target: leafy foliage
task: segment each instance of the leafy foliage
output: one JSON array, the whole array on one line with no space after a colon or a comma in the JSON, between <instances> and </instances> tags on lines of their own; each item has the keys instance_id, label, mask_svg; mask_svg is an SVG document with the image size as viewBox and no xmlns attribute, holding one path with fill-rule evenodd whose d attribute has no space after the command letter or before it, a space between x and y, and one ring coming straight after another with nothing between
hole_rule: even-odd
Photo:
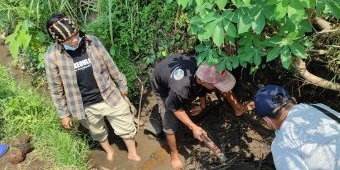
<instances>
[{"instance_id":1,"label":"leafy foliage","mask_svg":"<svg viewBox=\"0 0 340 170\"><path fill-rule=\"evenodd\" d=\"M142 70L146 69L151 65L158 61L157 60L166 56L171 52L179 48L182 49L191 46L195 43L195 40L182 40L180 39L188 34L180 29L186 26L186 23L180 14L175 3L167 3L163 1L150 1L145 2L134 0L130 1L109 0L100 1L98 9L100 11L92 22L88 22L85 26L84 29L86 33L96 35L103 43L107 48L119 67L127 77L129 88L132 92L136 92L134 84L136 84L136 76L140 76L142 74Z\"/></svg>"},{"instance_id":2,"label":"leafy foliage","mask_svg":"<svg viewBox=\"0 0 340 170\"><path fill-rule=\"evenodd\" d=\"M200 54L198 62L206 61L210 64L218 64L220 71L225 68L231 70L237 67L241 66L245 67L249 64L259 66L266 57L266 63L279 57L284 68L288 69L291 64L293 57L307 58L306 48L308 48L309 41L305 34L312 31L311 19L306 11L313 10L325 16L333 15L339 19L340 5L334 1L324 0L241 0L177 0L177 4L185 9L190 19L190 28L189 32L194 35L200 40L201 44L196 47L196 51Z\"/></svg>"},{"instance_id":3,"label":"leafy foliage","mask_svg":"<svg viewBox=\"0 0 340 170\"><path fill-rule=\"evenodd\" d=\"M33 26L32 25L28 20L24 20L23 22L19 22L19 23L16 27L15 31L10 35L7 37L5 43L9 43L9 50L12 57L17 58L19 54L19 50L22 49L22 50L26 50L30 42L32 36L29 33L29 28Z\"/></svg>"},{"instance_id":4,"label":"leafy foliage","mask_svg":"<svg viewBox=\"0 0 340 170\"><path fill-rule=\"evenodd\" d=\"M0 123L1 127L0 132L1 140L9 140L13 139L20 134L28 134L33 136L33 143L36 153L49 160L56 163L49 165L53 168L57 168L70 166L76 169L86 169L87 165L86 163L88 148L88 146L82 138L76 137L62 129L56 117L55 110L50 101L38 94L36 91L18 86L14 81L9 72L2 67L0 67L0 81L2 82L0 86Z\"/></svg>"},{"instance_id":5,"label":"leafy foliage","mask_svg":"<svg viewBox=\"0 0 340 170\"><path fill-rule=\"evenodd\" d=\"M182 15L182 11L178 9L176 3L167 3L163 0L142 1L134 0L130 1L110 0L93 1L86 3L82 1L66 0L57 1L49 0L45 1L35 0L25 1L27 0L0 0L0 4L4 7L0 9L0 16L8 16L6 17L1 17L2 21L9 28L20 27L19 31L24 30L18 24L24 21L30 23L30 29L26 31L27 37L32 35L27 49L18 46L15 32L9 38L8 42L11 46L13 57L22 50L22 56L26 66L33 72L44 73L43 58L48 46L51 44L50 40L47 36L45 25L46 20L53 14L58 13L64 13L69 16L77 22L80 28L88 34L92 34L98 36L115 60L117 64L127 76L129 87L133 94L136 76L142 73L139 69L147 69L159 59L164 57L178 49L192 49L196 39L189 39L186 30L188 21L185 15ZM38 82L34 84L42 84Z\"/></svg>"}]
</instances>

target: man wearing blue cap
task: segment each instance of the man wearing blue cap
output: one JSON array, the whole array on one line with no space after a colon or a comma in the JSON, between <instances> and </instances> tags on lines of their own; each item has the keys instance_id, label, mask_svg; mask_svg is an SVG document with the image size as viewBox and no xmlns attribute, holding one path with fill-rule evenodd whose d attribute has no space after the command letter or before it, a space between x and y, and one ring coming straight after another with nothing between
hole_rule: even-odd
<instances>
[{"instance_id":1,"label":"man wearing blue cap","mask_svg":"<svg viewBox=\"0 0 340 170\"><path fill-rule=\"evenodd\" d=\"M257 116L263 118L269 128L275 131L275 137L272 143L271 148L276 169L281 170L302 170L306 169L311 170L315 169L322 170L336 170L340 169L340 139L340 114L336 111L323 104L315 104L311 105L302 103L298 104L294 97L291 97L285 89L279 86L269 85L260 89L256 94L254 99L256 112Z\"/></svg>"}]
</instances>

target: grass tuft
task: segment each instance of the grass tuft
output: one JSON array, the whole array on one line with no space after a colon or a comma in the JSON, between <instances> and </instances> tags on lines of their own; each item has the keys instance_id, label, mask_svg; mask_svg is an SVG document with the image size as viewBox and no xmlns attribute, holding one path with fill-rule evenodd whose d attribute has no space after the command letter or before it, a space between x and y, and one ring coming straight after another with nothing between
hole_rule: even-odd
<instances>
[{"instance_id":1,"label":"grass tuft","mask_svg":"<svg viewBox=\"0 0 340 170\"><path fill-rule=\"evenodd\" d=\"M28 88L21 87L17 85L8 71L4 68L0 66L0 141L10 141L20 134L28 134L32 136L32 143L35 148L35 153L42 156L46 161L53 162L50 169L57 169L61 167L65 167L75 169L87 169L87 163L89 147L85 140L80 136L62 129L59 122L54 108L49 98L43 97L33 90Z\"/></svg>"}]
</instances>

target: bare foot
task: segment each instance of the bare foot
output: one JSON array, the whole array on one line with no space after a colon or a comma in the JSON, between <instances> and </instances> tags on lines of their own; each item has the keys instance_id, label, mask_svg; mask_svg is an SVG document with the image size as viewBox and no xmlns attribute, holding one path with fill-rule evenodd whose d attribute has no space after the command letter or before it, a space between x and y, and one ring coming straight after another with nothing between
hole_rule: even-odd
<instances>
[{"instance_id":1,"label":"bare foot","mask_svg":"<svg viewBox=\"0 0 340 170\"><path fill-rule=\"evenodd\" d=\"M183 169L183 166L181 161L179 157L179 154L177 153L171 153L171 161L172 169L175 170L179 170Z\"/></svg>"},{"instance_id":2,"label":"bare foot","mask_svg":"<svg viewBox=\"0 0 340 170\"><path fill-rule=\"evenodd\" d=\"M114 152L109 152L111 153L107 153L107 159L108 161L112 161L113 160Z\"/></svg>"},{"instance_id":3,"label":"bare foot","mask_svg":"<svg viewBox=\"0 0 340 170\"><path fill-rule=\"evenodd\" d=\"M137 162L141 160L140 156L137 154L128 154L128 159L133 161Z\"/></svg>"}]
</instances>

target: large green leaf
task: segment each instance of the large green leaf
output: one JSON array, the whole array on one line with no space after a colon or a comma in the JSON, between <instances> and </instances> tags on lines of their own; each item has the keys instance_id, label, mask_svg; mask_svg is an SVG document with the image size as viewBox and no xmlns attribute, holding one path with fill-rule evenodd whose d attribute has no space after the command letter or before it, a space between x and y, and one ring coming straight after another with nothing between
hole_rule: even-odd
<instances>
[{"instance_id":1,"label":"large green leaf","mask_svg":"<svg viewBox=\"0 0 340 170\"><path fill-rule=\"evenodd\" d=\"M219 73L223 71L224 70L226 65L225 66L226 62L224 61L228 58L223 57L222 60L221 58L217 65L217 69Z\"/></svg>"},{"instance_id":2,"label":"large green leaf","mask_svg":"<svg viewBox=\"0 0 340 170\"><path fill-rule=\"evenodd\" d=\"M317 3L315 7L317 8L315 8L317 12L317 13L321 13L325 10L326 6L326 4L322 1L317 1Z\"/></svg>"},{"instance_id":3,"label":"large green leaf","mask_svg":"<svg viewBox=\"0 0 340 170\"><path fill-rule=\"evenodd\" d=\"M197 5L198 6L199 6L203 5L204 1L205 0L195 0L195 1Z\"/></svg>"},{"instance_id":4,"label":"large green leaf","mask_svg":"<svg viewBox=\"0 0 340 170\"><path fill-rule=\"evenodd\" d=\"M206 51L199 53L198 57L197 58L197 65L201 64L207 57L209 55L210 51L209 49L208 51Z\"/></svg>"},{"instance_id":5,"label":"large green leaf","mask_svg":"<svg viewBox=\"0 0 340 170\"><path fill-rule=\"evenodd\" d=\"M251 4L251 0L242 0L245 5L250 5Z\"/></svg>"},{"instance_id":6,"label":"large green leaf","mask_svg":"<svg viewBox=\"0 0 340 170\"><path fill-rule=\"evenodd\" d=\"M199 25L204 24L201 17L197 16L195 16L190 19L190 24L193 25Z\"/></svg>"},{"instance_id":7,"label":"large green leaf","mask_svg":"<svg viewBox=\"0 0 340 170\"><path fill-rule=\"evenodd\" d=\"M226 9L222 14L223 18L228 19L226 20L232 21L233 18L235 13L230 9Z\"/></svg>"},{"instance_id":8,"label":"large green leaf","mask_svg":"<svg viewBox=\"0 0 340 170\"><path fill-rule=\"evenodd\" d=\"M278 35L283 36L285 36L291 32L292 32L296 31L297 27L296 29L297 26L292 20L287 17L285 18L280 22L282 22L282 26L279 28L279 32Z\"/></svg>"},{"instance_id":9,"label":"large green leaf","mask_svg":"<svg viewBox=\"0 0 340 170\"><path fill-rule=\"evenodd\" d=\"M238 43L240 46L247 47L247 48L253 46L252 44L253 42L252 40L252 36L253 34L249 32L243 34L242 35L239 39L239 42ZM245 48L240 48L243 49Z\"/></svg>"},{"instance_id":10,"label":"large green leaf","mask_svg":"<svg viewBox=\"0 0 340 170\"><path fill-rule=\"evenodd\" d=\"M255 48L251 47L246 49L244 48L239 50L241 51L238 56L239 56L240 61L244 61L248 62L252 61L254 53L254 49Z\"/></svg>"},{"instance_id":11,"label":"large green leaf","mask_svg":"<svg viewBox=\"0 0 340 170\"><path fill-rule=\"evenodd\" d=\"M202 39L199 40L203 41L201 40L206 40L210 38L213 34L217 25L218 21L216 20L214 21L213 21L207 24L203 27L204 33L202 35Z\"/></svg>"},{"instance_id":12,"label":"large green leaf","mask_svg":"<svg viewBox=\"0 0 340 170\"><path fill-rule=\"evenodd\" d=\"M195 9L195 13L201 15L199 16L203 16L206 15L206 11L209 11L213 9L213 4L207 2L203 3L203 4L199 6L198 4Z\"/></svg>"},{"instance_id":13,"label":"large green leaf","mask_svg":"<svg viewBox=\"0 0 340 170\"><path fill-rule=\"evenodd\" d=\"M7 36L5 40L5 44L7 44L15 41L15 39L17 35L17 33L15 32Z\"/></svg>"},{"instance_id":14,"label":"large green leaf","mask_svg":"<svg viewBox=\"0 0 340 170\"><path fill-rule=\"evenodd\" d=\"M262 58L262 56L265 56L265 54L262 49L255 49L254 51L253 60L255 64L256 66L257 64L257 66L261 64Z\"/></svg>"},{"instance_id":15,"label":"large green leaf","mask_svg":"<svg viewBox=\"0 0 340 170\"><path fill-rule=\"evenodd\" d=\"M230 57L228 57L225 61L225 65L228 70L232 70L233 68L231 60L230 62Z\"/></svg>"},{"instance_id":16,"label":"large green leaf","mask_svg":"<svg viewBox=\"0 0 340 170\"><path fill-rule=\"evenodd\" d=\"M218 62L218 58L216 56L216 51L214 50L210 50L210 51L207 56L206 59L206 60L208 64L217 64Z\"/></svg>"},{"instance_id":17,"label":"large green leaf","mask_svg":"<svg viewBox=\"0 0 340 170\"><path fill-rule=\"evenodd\" d=\"M282 2L281 3L283 7L287 7L290 3L291 0L278 0ZM295 0L294 2L296 2Z\"/></svg>"},{"instance_id":18,"label":"large green leaf","mask_svg":"<svg viewBox=\"0 0 340 170\"><path fill-rule=\"evenodd\" d=\"M313 30L313 28L310 22L306 19L302 21L301 21L299 25L299 29L304 32L312 32Z\"/></svg>"},{"instance_id":19,"label":"large green leaf","mask_svg":"<svg viewBox=\"0 0 340 170\"><path fill-rule=\"evenodd\" d=\"M284 68L288 69L292 62L292 59L290 49L289 51L288 47L284 47L281 53L281 62Z\"/></svg>"},{"instance_id":20,"label":"large green leaf","mask_svg":"<svg viewBox=\"0 0 340 170\"><path fill-rule=\"evenodd\" d=\"M186 7L191 5L192 1L193 0L177 0L178 5L182 6L182 9L185 9Z\"/></svg>"},{"instance_id":21,"label":"large green leaf","mask_svg":"<svg viewBox=\"0 0 340 170\"><path fill-rule=\"evenodd\" d=\"M265 41L269 43L266 43L270 46L275 46L280 44L283 38L279 36L274 36L272 37L271 37Z\"/></svg>"},{"instance_id":22,"label":"large green leaf","mask_svg":"<svg viewBox=\"0 0 340 170\"><path fill-rule=\"evenodd\" d=\"M236 68L240 65L240 61L238 56L233 56L235 57L229 57L232 64L233 69L234 68ZM231 68L230 70L232 70Z\"/></svg>"},{"instance_id":23,"label":"large green leaf","mask_svg":"<svg viewBox=\"0 0 340 170\"><path fill-rule=\"evenodd\" d=\"M202 22L204 22L206 24L211 22L214 21L218 22L217 20L219 19L220 15L213 11L214 12L209 12L203 17L201 17Z\"/></svg>"},{"instance_id":24,"label":"large green leaf","mask_svg":"<svg viewBox=\"0 0 340 170\"><path fill-rule=\"evenodd\" d=\"M207 50L207 47L202 44L200 44L195 47L196 52L200 53Z\"/></svg>"},{"instance_id":25,"label":"large green leaf","mask_svg":"<svg viewBox=\"0 0 340 170\"><path fill-rule=\"evenodd\" d=\"M208 40L209 39L205 38L205 31L203 30L201 30L197 32L197 36L200 41Z\"/></svg>"},{"instance_id":26,"label":"large green leaf","mask_svg":"<svg viewBox=\"0 0 340 170\"><path fill-rule=\"evenodd\" d=\"M262 31L265 25L265 18L263 14L262 15L262 11L260 11L255 17L253 22L252 23L252 27L254 31L258 34L260 34Z\"/></svg>"},{"instance_id":27,"label":"large green leaf","mask_svg":"<svg viewBox=\"0 0 340 170\"><path fill-rule=\"evenodd\" d=\"M242 0L231 0L232 3L237 7L242 6L240 5L244 5L243 4Z\"/></svg>"},{"instance_id":28,"label":"large green leaf","mask_svg":"<svg viewBox=\"0 0 340 170\"><path fill-rule=\"evenodd\" d=\"M333 15L338 19L340 19L340 4L339 0L336 1L338 2L329 2L328 5Z\"/></svg>"},{"instance_id":29,"label":"large green leaf","mask_svg":"<svg viewBox=\"0 0 340 170\"><path fill-rule=\"evenodd\" d=\"M306 0L301 3L304 3L304 7L309 8L315 8L316 4L316 0Z\"/></svg>"},{"instance_id":30,"label":"large green leaf","mask_svg":"<svg viewBox=\"0 0 340 170\"><path fill-rule=\"evenodd\" d=\"M278 0L265 0L264 3L265 1L265 5L274 5L278 3Z\"/></svg>"},{"instance_id":31,"label":"large green leaf","mask_svg":"<svg viewBox=\"0 0 340 170\"><path fill-rule=\"evenodd\" d=\"M274 60L281 52L282 48L278 46L275 47L270 50L269 51L267 55L266 62L268 62Z\"/></svg>"},{"instance_id":32,"label":"large green leaf","mask_svg":"<svg viewBox=\"0 0 340 170\"><path fill-rule=\"evenodd\" d=\"M222 23L220 23L216 25L213 35L213 41L217 47L219 47L223 44L224 40L224 31L222 27Z\"/></svg>"},{"instance_id":33,"label":"large green leaf","mask_svg":"<svg viewBox=\"0 0 340 170\"><path fill-rule=\"evenodd\" d=\"M225 6L228 2L230 0L215 0L215 4L217 5L220 10L223 10Z\"/></svg>"},{"instance_id":34,"label":"large green leaf","mask_svg":"<svg viewBox=\"0 0 340 170\"><path fill-rule=\"evenodd\" d=\"M252 19L248 14L247 12L241 12L240 14L239 12L238 19L238 34L240 34L244 33L248 31L252 24Z\"/></svg>"},{"instance_id":35,"label":"large green leaf","mask_svg":"<svg viewBox=\"0 0 340 170\"><path fill-rule=\"evenodd\" d=\"M17 58L19 53L19 45L21 44L17 43L10 43L9 45L9 49L10 53L13 58Z\"/></svg>"},{"instance_id":36,"label":"large green leaf","mask_svg":"<svg viewBox=\"0 0 340 170\"><path fill-rule=\"evenodd\" d=\"M306 15L306 13L304 9L303 8L301 9L297 8L294 6L289 5L288 8L287 12L288 14L288 18L290 18L293 22L297 23L301 22L301 21Z\"/></svg>"},{"instance_id":37,"label":"large green leaf","mask_svg":"<svg viewBox=\"0 0 340 170\"><path fill-rule=\"evenodd\" d=\"M27 34L28 33L24 30L20 30L18 35L17 38L17 43L19 43L22 49L25 50L27 49L25 48L27 48L29 44L31 39L31 35Z\"/></svg>"},{"instance_id":38,"label":"large green leaf","mask_svg":"<svg viewBox=\"0 0 340 170\"><path fill-rule=\"evenodd\" d=\"M276 20L280 20L287 14L288 6L284 7L282 3L283 2L281 2L277 4L274 11L274 16Z\"/></svg>"},{"instance_id":39,"label":"large green leaf","mask_svg":"<svg viewBox=\"0 0 340 170\"><path fill-rule=\"evenodd\" d=\"M25 19L27 20L25 20L22 22L22 26L21 29L28 31L29 29L29 28L33 27L33 23L29 20Z\"/></svg>"},{"instance_id":40,"label":"large green leaf","mask_svg":"<svg viewBox=\"0 0 340 170\"><path fill-rule=\"evenodd\" d=\"M234 38L237 37L237 32L236 28L233 23L227 20L223 20L222 22L224 27L224 31L225 30L227 35Z\"/></svg>"},{"instance_id":41,"label":"large green leaf","mask_svg":"<svg viewBox=\"0 0 340 170\"><path fill-rule=\"evenodd\" d=\"M307 57L306 50L303 46L298 43L295 42L291 44L290 47L291 52L295 55L301 58L306 59Z\"/></svg>"}]
</instances>

